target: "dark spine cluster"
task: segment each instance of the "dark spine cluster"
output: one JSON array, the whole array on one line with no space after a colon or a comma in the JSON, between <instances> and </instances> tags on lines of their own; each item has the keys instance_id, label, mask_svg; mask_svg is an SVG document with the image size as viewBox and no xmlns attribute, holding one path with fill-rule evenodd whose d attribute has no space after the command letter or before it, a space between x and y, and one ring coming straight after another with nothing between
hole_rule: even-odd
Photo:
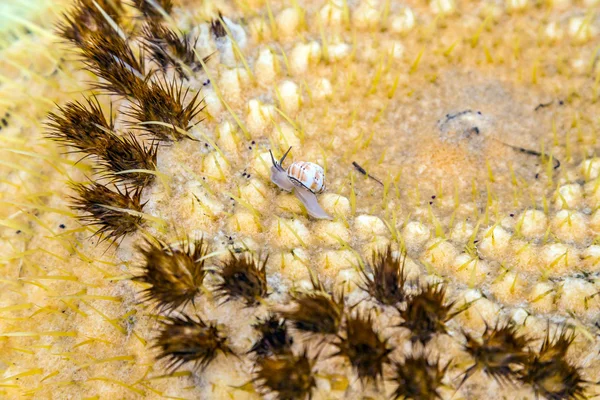
<instances>
[{"instance_id":1,"label":"dark spine cluster","mask_svg":"<svg viewBox=\"0 0 600 400\"><path fill-rule=\"evenodd\" d=\"M91 225L100 225L97 234L102 236L106 239L112 239L117 241L126 235L135 231L143 223L143 219L139 214L142 210L143 205L140 200L141 196L141 190L139 189L133 191L125 190L124 192L118 189L112 190L106 186L97 182L93 182L87 185L78 184L71 185L79 197L74 197L72 207L84 214L79 218L84 224Z\"/></svg>"},{"instance_id":2,"label":"dark spine cluster","mask_svg":"<svg viewBox=\"0 0 600 400\"><path fill-rule=\"evenodd\" d=\"M255 384L263 394L273 394L275 399L284 400L299 400L310 398L312 392L316 385L316 381L312 370L316 360L309 357L307 351L305 351L297 355L288 353L271 357L261 358L257 361L256 370L256 375L254 379Z\"/></svg>"},{"instance_id":3,"label":"dark spine cluster","mask_svg":"<svg viewBox=\"0 0 600 400\"><path fill-rule=\"evenodd\" d=\"M97 99L93 97L86 100L87 105L77 102L69 102L64 107L58 106L58 113L51 112L48 116L49 120L48 129L46 136L62 144L62 145L71 147L82 153L97 155L101 154L107 146L107 132L112 132L114 126L113 121L107 119Z\"/></svg>"},{"instance_id":4,"label":"dark spine cluster","mask_svg":"<svg viewBox=\"0 0 600 400\"><path fill-rule=\"evenodd\" d=\"M188 79L194 73L201 71L203 67L201 63L205 63L209 60L210 56L204 57L200 63L195 51L197 39L193 39L186 35L177 32L155 21L151 21L144 26L142 35L145 47L150 54L154 62L159 66L161 70L166 71L169 67L174 68L181 79Z\"/></svg>"},{"instance_id":5,"label":"dark spine cluster","mask_svg":"<svg viewBox=\"0 0 600 400\"><path fill-rule=\"evenodd\" d=\"M455 302L448 302L446 299L446 290L444 285L440 284L426 284L420 286L417 293L408 297L404 306L398 308L399 313L403 321L398 325L409 330L411 335L411 341L426 344L437 334L444 334L447 332L446 323L456 315L456 312L451 312Z\"/></svg>"},{"instance_id":6,"label":"dark spine cluster","mask_svg":"<svg viewBox=\"0 0 600 400\"><path fill-rule=\"evenodd\" d=\"M361 289L367 292L382 305L395 305L404 301L406 297L405 283L406 283L405 265L406 261L406 253L401 257L394 257L392 247L388 246L384 252L374 252L370 268L372 271L372 276L364 269L361 270L362 281Z\"/></svg>"},{"instance_id":7,"label":"dark spine cluster","mask_svg":"<svg viewBox=\"0 0 600 400\"><path fill-rule=\"evenodd\" d=\"M205 262L209 249L202 239L191 241L185 238L177 245L168 245L155 241L146 240L144 246L137 247L144 259L142 274L133 279L151 285L142 292L145 300L156 304L160 311L168 311L183 307L189 303L194 302L194 298L200 293L206 272Z\"/></svg>"},{"instance_id":8,"label":"dark spine cluster","mask_svg":"<svg viewBox=\"0 0 600 400\"><path fill-rule=\"evenodd\" d=\"M151 173L156 169L156 162L158 147L156 141L146 145L137 140L135 136L132 132L128 132L122 136L117 135L113 133L108 134L110 144L98 158L98 164L100 165L105 176L115 181L121 182L132 185L135 187L144 187L154 180L155 175Z\"/></svg>"},{"instance_id":9,"label":"dark spine cluster","mask_svg":"<svg viewBox=\"0 0 600 400\"><path fill-rule=\"evenodd\" d=\"M237 256L231 251L230 256L222 265L218 272L220 282L216 285L215 296L216 299L222 299L226 302L234 300L240 300L244 302L246 306L253 306L257 305L260 299L267 297L266 265L268 257L263 260L261 265L260 261L247 254L243 256Z\"/></svg>"},{"instance_id":10,"label":"dark spine cluster","mask_svg":"<svg viewBox=\"0 0 600 400\"><path fill-rule=\"evenodd\" d=\"M362 381L375 381L379 379L383 376L383 366L391 361L389 356L392 350L389 346L386 339L382 339L373 326L373 321L370 313L366 316L358 313L355 315L347 315L345 319L345 325L343 330L343 334L338 334L337 340L334 344L338 351L332 356L343 356L348 360Z\"/></svg>"},{"instance_id":11,"label":"dark spine cluster","mask_svg":"<svg viewBox=\"0 0 600 400\"><path fill-rule=\"evenodd\" d=\"M146 90L147 79L146 74L146 67L143 54L136 54L126 39L115 32L110 36L93 35L79 46L83 62L87 70L103 80L93 86L108 93L120 96L136 98Z\"/></svg>"},{"instance_id":12,"label":"dark spine cluster","mask_svg":"<svg viewBox=\"0 0 600 400\"><path fill-rule=\"evenodd\" d=\"M266 357L287 354L291 353L291 348L293 340L288 331L285 320L281 319L274 315L270 315L263 319L259 319L253 326L253 329L260 335L248 353L253 353L258 357Z\"/></svg>"},{"instance_id":13,"label":"dark spine cluster","mask_svg":"<svg viewBox=\"0 0 600 400\"><path fill-rule=\"evenodd\" d=\"M444 366L440 365L439 360L431 361L426 354L421 354L407 356L404 361L394 363L394 372L392 376L391 381L397 385L393 395L394 399L434 400L443 398L439 391L443 385L443 381L448 365Z\"/></svg>"},{"instance_id":14,"label":"dark spine cluster","mask_svg":"<svg viewBox=\"0 0 600 400\"><path fill-rule=\"evenodd\" d=\"M169 68L173 68L181 79L188 79L193 74L202 70L202 63L206 63L210 57L210 55L203 58L201 63L195 51L196 44L199 38L193 39L188 35L175 31L164 24L164 20L165 14L170 14L173 7L171 0L161 0L154 2L146 0L135 0L134 5L140 12L145 20L145 23L142 29L142 43L157 66L164 72Z\"/></svg>"},{"instance_id":15,"label":"dark spine cluster","mask_svg":"<svg viewBox=\"0 0 600 400\"><path fill-rule=\"evenodd\" d=\"M282 316L292 322L295 328L301 331L313 333L328 334L335 335L338 331L342 321L344 306L344 299L343 295L337 297L326 292L319 282L313 281L315 290L308 292L300 292L293 295L295 309L280 312Z\"/></svg>"},{"instance_id":16,"label":"dark spine cluster","mask_svg":"<svg viewBox=\"0 0 600 400\"><path fill-rule=\"evenodd\" d=\"M175 80L169 81L165 77L151 82L139 93L127 114L135 120L143 123L141 129L158 140L166 142L179 140L188 136L186 131L192 127L191 121L205 108L203 102L199 100L199 92L190 96L188 88L184 89L183 83Z\"/></svg>"},{"instance_id":17,"label":"dark spine cluster","mask_svg":"<svg viewBox=\"0 0 600 400\"><path fill-rule=\"evenodd\" d=\"M168 363L167 369L171 370L175 370L188 363L193 363L195 368L203 369L209 364L221 353L226 355L234 353L227 343L227 339L213 323L208 324L198 317L197 320L185 315L178 317L168 317L160 323L162 324L160 334L156 340L155 347L159 349L158 359L165 359Z\"/></svg>"},{"instance_id":18,"label":"dark spine cluster","mask_svg":"<svg viewBox=\"0 0 600 400\"><path fill-rule=\"evenodd\" d=\"M479 340L477 338L465 332L464 335L466 340L465 349L472 357L475 363L466 370L463 382L478 370L482 370L497 381L501 383L510 383L514 382L520 371L525 364L528 357L527 347L530 341L527 337L518 333L517 328L513 325L507 324L501 325L497 323L495 327L487 327Z\"/></svg>"}]
</instances>

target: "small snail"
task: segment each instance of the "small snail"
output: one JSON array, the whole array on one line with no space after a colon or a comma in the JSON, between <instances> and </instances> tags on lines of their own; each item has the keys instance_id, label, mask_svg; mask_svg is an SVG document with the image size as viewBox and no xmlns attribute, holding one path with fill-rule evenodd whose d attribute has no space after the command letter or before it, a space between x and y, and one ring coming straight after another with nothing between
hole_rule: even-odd
<instances>
[{"instance_id":1,"label":"small snail","mask_svg":"<svg viewBox=\"0 0 600 400\"><path fill-rule=\"evenodd\" d=\"M296 196L304 205L311 216L318 219L332 219L322 208L319 204L315 194L321 193L325 190L324 173L323 168L316 164L308 162L298 162L292 163L286 170L281 166L291 149L290 147L279 161L276 161L271 151L270 152L272 161L271 174L271 181L284 190L289 192L293 192Z\"/></svg>"}]
</instances>

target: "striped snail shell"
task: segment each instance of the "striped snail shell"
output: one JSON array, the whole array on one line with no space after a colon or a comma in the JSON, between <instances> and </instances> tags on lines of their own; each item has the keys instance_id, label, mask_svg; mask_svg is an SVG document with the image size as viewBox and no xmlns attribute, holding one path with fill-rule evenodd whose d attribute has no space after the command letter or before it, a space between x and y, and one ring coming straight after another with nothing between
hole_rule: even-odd
<instances>
[{"instance_id":1,"label":"striped snail shell","mask_svg":"<svg viewBox=\"0 0 600 400\"><path fill-rule=\"evenodd\" d=\"M324 192L326 188L324 180L324 171L322 167L314 163L301 161L292 163L287 169L288 178L295 183L303 186L315 194Z\"/></svg>"}]
</instances>

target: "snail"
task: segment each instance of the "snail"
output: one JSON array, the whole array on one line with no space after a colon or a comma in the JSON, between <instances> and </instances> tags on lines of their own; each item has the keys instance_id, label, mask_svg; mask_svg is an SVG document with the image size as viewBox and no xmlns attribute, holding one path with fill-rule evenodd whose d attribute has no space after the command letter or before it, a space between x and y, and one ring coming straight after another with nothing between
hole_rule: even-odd
<instances>
[{"instance_id":1,"label":"snail","mask_svg":"<svg viewBox=\"0 0 600 400\"><path fill-rule=\"evenodd\" d=\"M322 208L317 201L316 194L321 193L326 189L324 181L325 177L323 168L316 164L309 162L296 162L291 164L287 169L282 168L282 164L292 147L290 147L279 161L276 161L271 151L269 151L272 159L271 176L271 181L282 189L288 192L293 192L298 199L303 203L306 208L309 215L317 219L333 219Z\"/></svg>"}]
</instances>

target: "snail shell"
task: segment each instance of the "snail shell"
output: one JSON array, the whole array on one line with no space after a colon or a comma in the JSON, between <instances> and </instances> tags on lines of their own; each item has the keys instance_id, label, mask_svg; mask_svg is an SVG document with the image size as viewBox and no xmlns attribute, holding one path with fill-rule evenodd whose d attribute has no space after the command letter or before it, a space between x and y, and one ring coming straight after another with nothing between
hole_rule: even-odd
<instances>
[{"instance_id":1,"label":"snail shell","mask_svg":"<svg viewBox=\"0 0 600 400\"><path fill-rule=\"evenodd\" d=\"M303 186L315 194L324 192L326 188L324 181L324 171L322 167L316 164L309 162L295 162L287 168L287 174L292 182Z\"/></svg>"}]
</instances>

